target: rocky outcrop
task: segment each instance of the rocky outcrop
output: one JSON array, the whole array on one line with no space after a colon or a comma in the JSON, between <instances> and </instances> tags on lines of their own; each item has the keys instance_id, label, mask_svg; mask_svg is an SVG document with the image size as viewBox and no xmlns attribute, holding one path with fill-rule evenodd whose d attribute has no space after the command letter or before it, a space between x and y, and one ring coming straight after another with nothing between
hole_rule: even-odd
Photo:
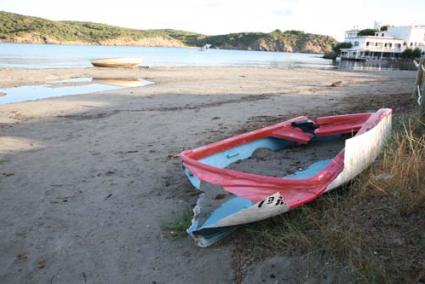
<instances>
[{"instance_id":1,"label":"rocky outcrop","mask_svg":"<svg viewBox=\"0 0 425 284\"><path fill-rule=\"evenodd\" d=\"M282 32L278 30L269 33L243 33L224 35L206 37L202 39L202 43L211 43L214 47L226 49L234 49L253 50L266 51L289 52L316 53L325 53L331 51L334 44L336 44L336 40L328 36L310 34L299 31L290 31Z\"/></svg>"}]
</instances>

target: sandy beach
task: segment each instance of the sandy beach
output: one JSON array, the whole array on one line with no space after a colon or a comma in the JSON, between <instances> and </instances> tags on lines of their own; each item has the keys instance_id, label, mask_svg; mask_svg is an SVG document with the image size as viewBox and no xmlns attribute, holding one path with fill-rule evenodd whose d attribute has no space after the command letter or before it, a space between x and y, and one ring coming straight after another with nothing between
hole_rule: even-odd
<instances>
[{"instance_id":1,"label":"sandy beach","mask_svg":"<svg viewBox=\"0 0 425 284\"><path fill-rule=\"evenodd\" d=\"M237 262L233 236L210 248L200 249L187 237L171 240L160 226L174 220L193 206L197 198L196 193L182 173L178 154L187 148L196 147L239 133L305 114L311 117L356 112L374 111L382 107L392 107L396 115L414 102L410 94L416 74L408 71L376 72L357 72L295 69L291 70L258 68L186 68L115 69L0 69L0 87L28 85L79 77L106 78L140 78L153 81L154 85L4 105L0 105L0 217L0 283L230 283L235 280ZM244 282L252 283L257 280L247 278ZM255 272L255 265L246 269ZM319 280L310 275L312 283ZM296 275L299 281L305 275ZM249 278L256 273L247 273Z\"/></svg>"}]
</instances>

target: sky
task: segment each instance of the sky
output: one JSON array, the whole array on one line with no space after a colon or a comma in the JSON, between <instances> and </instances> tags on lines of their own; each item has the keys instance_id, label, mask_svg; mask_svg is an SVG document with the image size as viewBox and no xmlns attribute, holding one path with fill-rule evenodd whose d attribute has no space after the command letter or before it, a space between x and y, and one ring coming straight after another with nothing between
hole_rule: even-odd
<instances>
[{"instance_id":1,"label":"sky","mask_svg":"<svg viewBox=\"0 0 425 284\"><path fill-rule=\"evenodd\" d=\"M140 29L147 29L168 28L191 31L210 35L234 32L269 32L276 29L285 30L302 30L306 32L329 35L339 40L343 39L345 30L358 26L362 28L373 27L375 20L383 24L402 25L420 24L425 25L425 0L358 0L354 1L336 0L200 0L121 0L117 1L97 0L0 0L0 10L22 14L41 17L53 20L72 20L98 22L125 27Z\"/></svg>"}]
</instances>

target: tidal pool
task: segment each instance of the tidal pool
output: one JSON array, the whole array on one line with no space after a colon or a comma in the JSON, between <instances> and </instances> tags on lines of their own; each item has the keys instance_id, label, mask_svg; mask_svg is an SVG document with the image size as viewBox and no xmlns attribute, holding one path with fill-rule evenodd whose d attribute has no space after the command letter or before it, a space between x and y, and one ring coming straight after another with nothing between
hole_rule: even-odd
<instances>
[{"instance_id":1,"label":"tidal pool","mask_svg":"<svg viewBox=\"0 0 425 284\"><path fill-rule=\"evenodd\" d=\"M90 78L75 78L59 81L55 81L41 85L33 85L5 88L0 88L0 105L5 104L36 100L54 97L58 97L72 95L76 95L127 88L134 87L139 87L153 84L153 82L141 79L113 78Z\"/></svg>"}]
</instances>

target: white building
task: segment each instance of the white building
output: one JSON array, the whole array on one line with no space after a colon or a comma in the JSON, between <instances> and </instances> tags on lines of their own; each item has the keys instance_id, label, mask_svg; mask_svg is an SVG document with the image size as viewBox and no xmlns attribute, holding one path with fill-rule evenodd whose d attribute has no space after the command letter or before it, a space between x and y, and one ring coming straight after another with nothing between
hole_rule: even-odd
<instances>
[{"instance_id":1,"label":"white building","mask_svg":"<svg viewBox=\"0 0 425 284\"><path fill-rule=\"evenodd\" d=\"M398 58L404 50L408 48L414 49L417 48L421 49L423 54L425 53L425 26L400 26L396 27L388 27L387 31L376 32L374 36L358 36L359 29L354 29L347 31L345 35L345 42L350 42L353 48L341 49L341 58L344 59L359 60L387 58Z\"/></svg>"}]
</instances>

